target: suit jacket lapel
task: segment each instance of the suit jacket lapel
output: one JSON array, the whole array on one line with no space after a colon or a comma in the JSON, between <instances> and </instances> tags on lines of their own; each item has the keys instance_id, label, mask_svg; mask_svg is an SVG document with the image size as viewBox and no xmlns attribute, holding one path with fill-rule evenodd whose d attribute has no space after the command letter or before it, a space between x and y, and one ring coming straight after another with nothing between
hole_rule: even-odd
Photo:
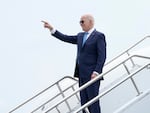
<instances>
[{"instance_id":1,"label":"suit jacket lapel","mask_svg":"<svg viewBox=\"0 0 150 113\"><path fill-rule=\"evenodd\" d=\"M82 48L82 45L84 33L81 34L78 39L80 41L78 42L79 52L83 47L84 49L84 47L88 41L90 41L91 38L95 35L96 31L95 29L90 35L83 46Z\"/></svg>"},{"instance_id":2,"label":"suit jacket lapel","mask_svg":"<svg viewBox=\"0 0 150 113\"><path fill-rule=\"evenodd\" d=\"M88 43L88 40L89 42L91 38L95 35L96 31L95 29L90 35L86 41L85 43L83 47L87 44L86 43Z\"/></svg>"},{"instance_id":3,"label":"suit jacket lapel","mask_svg":"<svg viewBox=\"0 0 150 113\"><path fill-rule=\"evenodd\" d=\"M79 38L79 48L82 48L82 45L84 33L82 33Z\"/></svg>"}]
</instances>

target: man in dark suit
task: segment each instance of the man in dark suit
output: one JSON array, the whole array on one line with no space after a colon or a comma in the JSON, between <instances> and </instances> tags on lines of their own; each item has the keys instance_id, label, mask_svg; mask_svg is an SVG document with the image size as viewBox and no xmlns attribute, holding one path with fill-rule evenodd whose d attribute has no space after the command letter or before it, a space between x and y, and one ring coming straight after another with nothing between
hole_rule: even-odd
<instances>
[{"instance_id":1,"label":"man in dark suit","mask_svg":"<svg viewBox=\"0 0 150 113\"><path fill-rule=\"evenodd\" d=\"M77 44L77 55L75 71L74 76L79 78L79 86L81 86L97 76L102 73L103 66L105 62L106 56L106 46L105 35L102 33L97 31L94 27L94 20L93 16L89 14L84 14L86 15L81 16L80 20L80 24L84 32L80 32L76 35L66 35L53 28L48 22L42 21L44 23L44 27L49 29L52 35L57 38L63 41L74 44ZM87 102L93 98L98 95L99 91L100 84L100 80L94 83L87 88L81 91L80 92L81 101L81 105L83 105ZM88 108L90 112L91 113L101 113L100 104L99 106L99 101L96 101L96 102L89 106ZM103 78L100 79L103 80ZM85 113L85 111L82 112Z\"/></svg>"}]
</instances>

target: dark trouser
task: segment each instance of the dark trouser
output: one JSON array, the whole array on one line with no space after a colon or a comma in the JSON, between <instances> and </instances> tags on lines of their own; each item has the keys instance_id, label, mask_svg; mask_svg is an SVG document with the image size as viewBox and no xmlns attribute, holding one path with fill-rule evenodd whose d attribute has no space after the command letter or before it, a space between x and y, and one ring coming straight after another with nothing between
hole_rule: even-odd
<instances>
[{"instance_id":1,"label":"dark trouser","mask_svg":"<svg viewBox=\"0 0 150 113\"><path fill-rule=\"evenodd\" d=\"M81 105L83 105L89 101L93 98L97 96L99 93L100 81L98 81L92 84L88 87L81 91L80 90ZM99 100L97 101L88 107L88 108L90 112L91 113L101 113L100 104L99 105ZM79 78L79 86L81 86L89 81L91 79L83 78ZM86 113L84 110L83 113Z\"/></svg>"}]
</instances>

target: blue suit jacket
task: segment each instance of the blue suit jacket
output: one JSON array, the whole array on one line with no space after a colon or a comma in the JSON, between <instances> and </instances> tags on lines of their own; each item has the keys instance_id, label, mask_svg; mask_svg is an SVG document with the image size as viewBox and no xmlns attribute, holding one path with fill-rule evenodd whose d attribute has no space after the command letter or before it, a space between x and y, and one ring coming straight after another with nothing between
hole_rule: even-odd
<instances>
[{"instance_id":1,"label":"blue suit jacket","mask_svg":"<svg viewBox=\"0 0 150 113\"><path fill-rule=\"evenodd\" d=\"M76 66L74 75L75 77L79 77L84 78L91 77L91 73L92 75L93 71L95 71L99 73L102 73L103 66L105 62L106 56L106 46L105 35L102 33L95 30L93 31L86 41L83 47L82 48L82 44L84 32L81 32L76 35L72 36L70 36L63 34L60 32L56 30L56 32L52 35L59 39L66 42L74 44L77 44L77 55Z\"/></svg>"}]
</instances>

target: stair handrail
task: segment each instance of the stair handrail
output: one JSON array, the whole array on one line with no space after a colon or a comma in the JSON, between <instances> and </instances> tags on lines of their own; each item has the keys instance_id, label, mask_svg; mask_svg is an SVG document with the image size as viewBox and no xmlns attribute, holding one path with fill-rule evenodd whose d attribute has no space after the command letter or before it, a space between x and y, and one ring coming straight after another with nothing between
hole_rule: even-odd
<instances>
[{"instance_id":1,"label":"stair handrail","mask_svg":"<svg viewBox=\"0 0 150 113\"><path fill-rule=\"evenodd\" d=\"M101 74L88 82L80 87L71 94L68 96L67 96L58 102L49 109L48 109L42 112L45 113L46 113L50 111L56 107L60 104L67 100L68 99L82 90L86 88L93 83L99 80L103 77L108 73L115 69L119 66L123 64L127 61L133 58L133 57L137 57L141 58L148 59L150 60L150 57L139 55L134 55L130 56L123 61L113 67L107 71Z\"/></svg>"},{"instance_id":2,"label":"stair handrail","mask_svg":"<svg viewBox=\"0 0 150 113\"><path fill-rule=\"evenodd\" d=\"M120 54L115 57L109 61L104 64L107 65L111 63L112 62L117 59L124 54L127 53L128 57L130 55L129 52L131 49L135 47L146 39L149 38L150 38L150 35L146 36L133 45Z\"/></svg>"},{"instance_id":3,"label":"stair handrail","mask_svg":"<svg viewBox=\"0 0 150 113\"><path fill-rule=\"evenodd\" d=\"M95 102L100 98L108 93L118 86L125 82L127 80L131 78L139 72L148 67L149 65L150 67L150 62L146 64L138 69L134 72L130 74L126 77L122 79L122 80L115 84L111 87L107 89L107 90L101 93L97 96L95 97L91 100L79 108L72 113L77 113L82 110L86 108ZM97 77L95 80L98 79Z\"/></svg>"},{"instance_id":4,"label":"stair handrail","mask_svg":"<svg viewBox=\"0 0 150 113\"><path fill-rule=\"evenodd\" d=\"M77 79L70 76L66 76L62 78L51 85L38 93L32 97L28 99L22 103L20 104L10 111L8 112L11 113L12 113L26 104L34 99L48 90L52 87L57 84L63 80L67 78L71 79L77 82L78 80Z\"/></svg>"},{"instance_id":5,"label":"stair handrail","mask_svg":"<svg viewBox=\"0 0 150 113\"><path fill-rule=\"evenodd\" d=\"M59 93L52 98L47 100L47 101L42 104L41 104L33 110L32 109L31 113L37 112L36 111L43 107L51 101L54 100L54 99L62 94L62 92L64 92L71 88L73 88L76 84L77 86L77 82L75 82L75 83L71 85L63 90L61 90L63 91ZM80 100L77 94L76 96L78 100ZM73 90L75 90L74 88ZM69 106L68 104L67 106ZM71 109L70 108L70 110L71 110Z\"/></svg>"}]
</instances>

